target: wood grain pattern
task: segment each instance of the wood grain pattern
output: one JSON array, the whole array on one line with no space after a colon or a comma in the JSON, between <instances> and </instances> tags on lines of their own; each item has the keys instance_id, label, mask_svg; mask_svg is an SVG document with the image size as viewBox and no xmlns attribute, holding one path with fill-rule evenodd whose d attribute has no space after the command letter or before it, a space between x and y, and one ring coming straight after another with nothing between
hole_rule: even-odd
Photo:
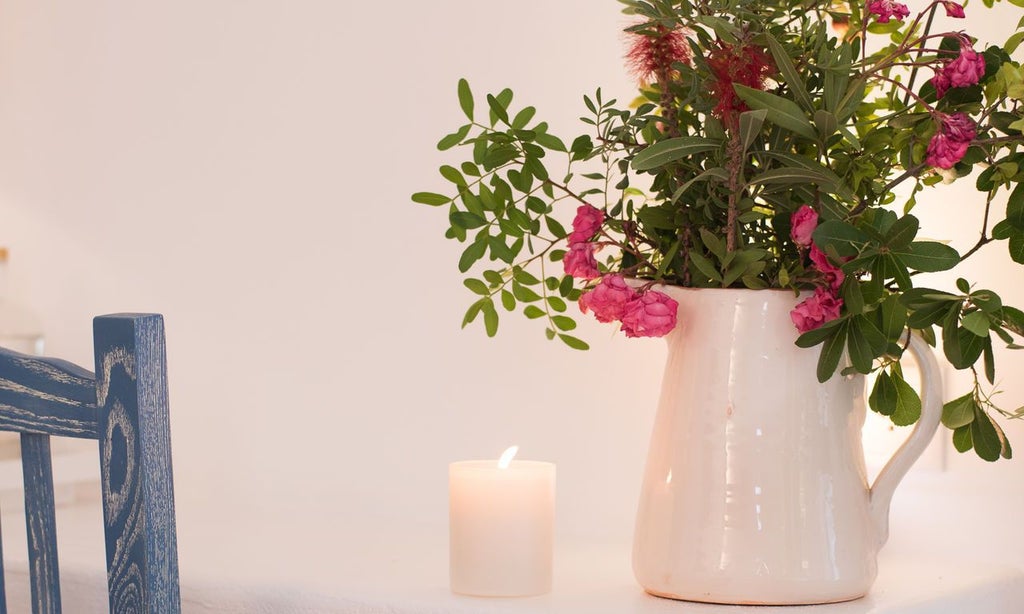
<instances>
[{"instance_id":1,"label":"wood grain pattern","mask_svg":"<svg viewBox=\"0 0 1024 614\"><path fill-rule=\"evenodd\" d=\"M94 322L98 398L101 467L105 524L107 535L108 582L111 611L170 614L180 612L174 508L163 323L161 315L125 315L98 317Z\"/></svg>"},{"instance_id":2,"label":"wood grain pattern","mask_svg":"<svg viewBox=\"0 0 1024 614\"><path fill-rule=\"evenodd\" d=\"M31 357L0 348L0 430L21 432L26 498L26 523L30 553L33 612L49 614L61 611L52 474L49 440L50 435L98 439L106 542L110 612L114 614L176 614L180 612L163 318L152 314L121 314L94 319L95 362L97 375L64 361ZM0 556L0 614L6 611Z\"/></svg>"},{"instance_id":3,"label":"wood grain pattern","mask_svg":"<svg viewBox=\"0 0 1024 614\"><path fill-rule=\"evenodd\" d=\"M28 541L31 589L32 614L59 614L61 610L52 467L49 435L22 433L21 438L22 459L25 491L25 512Z\"/></svg>"},{"instance_id":4,"label":"wood grain pattern","mask_svg":"<svg viewBox=\"0 0 1024 614\"><path fill-rule=\"evenodd\" d=\"M96 388L92 373L65 361L30 357L0 348L0 430L98 439L98 416L96 410Z\"/></svg>"}]
</instances>

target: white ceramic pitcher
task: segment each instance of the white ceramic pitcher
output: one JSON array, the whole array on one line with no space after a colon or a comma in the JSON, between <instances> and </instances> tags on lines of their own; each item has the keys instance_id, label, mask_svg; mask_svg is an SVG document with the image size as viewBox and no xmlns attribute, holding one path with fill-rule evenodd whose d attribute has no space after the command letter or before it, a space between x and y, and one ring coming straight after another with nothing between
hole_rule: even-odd
<instances>
[{"instance_id":1,"label":"white ceramic pitcher","mask_svg":"<svg viewBox=\"0 0 1024 614\"><path fill-rule=\"evenodd\" d=\"M667 338L669 349L658 411L648 454L635 532L633 564L637 581L653 595L697 601L738 604L806 604L844 601L864 596L877 576L876 554L888 537L888 510L895 487L931 441L941 417L941 381L934 355L922 340L912 337L910 348L920 367L924 391L922 417L905 444L899 449L869 488L860 434L865 418L864 377L836 375L822 385L815 377L820 347L804 350L793 345L797 334L788 314L798 301L791 292L776 290L658 288L679 302L679 324Z\"/></svg>"}]
</instances>

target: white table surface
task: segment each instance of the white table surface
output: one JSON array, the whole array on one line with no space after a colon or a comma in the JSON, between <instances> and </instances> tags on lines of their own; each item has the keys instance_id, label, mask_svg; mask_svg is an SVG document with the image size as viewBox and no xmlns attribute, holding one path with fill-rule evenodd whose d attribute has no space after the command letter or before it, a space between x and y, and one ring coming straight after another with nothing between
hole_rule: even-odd
<instances>
[{"instance_id":1,"label":"white table surface","mask_svg":"<svg viewBox=\"0 0 1024 614\"><path fill-rule=\"evenodd\" d=\"M522 613L653 614L765 614L809 612L816 614L1010 614L1024 611L1024 533L1018 520L1024 503L1024 488L996 492L976 481L949 474L919 472L910 476L893 501L892 539L880 556L878 581L868 597L849 603L801 608L729 607L670 601L646 595L631 578L629 540L597 540L558 535L554 590L546 596L514 599L493 599L456 596L447 589L447 528L359 518L358 510L302 509L283 505L248 514L205 502L210 511L201 521L178 522L183 612L406 614L518 614ZM106 611L101 522L98 502L85 501L57 509L64 611L76 614ZM23 515L4 512L2 522L10 612L28 612Z\"/></svg>"}]
</instances>

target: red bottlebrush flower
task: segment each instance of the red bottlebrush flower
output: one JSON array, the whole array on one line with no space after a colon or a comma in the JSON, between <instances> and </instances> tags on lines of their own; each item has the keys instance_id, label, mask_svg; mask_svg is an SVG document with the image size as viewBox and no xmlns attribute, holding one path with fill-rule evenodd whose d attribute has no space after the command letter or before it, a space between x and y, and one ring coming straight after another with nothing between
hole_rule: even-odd
<instances>
[{"instance_id":1,"label":"red bottlebrush flower","mask_svg":"<svg viewBox=\"0 0 1024 614\"><path fill-rule=\"evenodd\" d=\"M867 5L868 13L878 15L877 23L888 23L892 17L901 21L910 14L907 6L901 3L895 2L892 0L868 0Z\"/></svg>"},{"instance_id":2,"label":"red bottlebrush flower","mask_svg":"<svg viewBox=\"0 0 1024 614\"><path fill-rule=\"evenodd\" d=\"M717 46L708 53L707 62L714 76L714 80L711 86L711 93L718 101L712 112L717 117L725 122L728 127L735 128L739 114L750 109L736 94L733 84L739 84L763 91L766 78L776 71L774 63L768 53L762 48L747 44L731 45L718 40Z\"/></svg>"},{"instance_id":3,"label":"red bottlebrush flower","mask_svg":"<svg viewBox=\"0 0 1024 614\"><path fill-rule=\"evenodd\" d=\"M629 48L625 57L627 66L641 84L645 85L655 81L668 81L675 72L672 66L676 62L690 64L692 57L692 51L686 37L692 32L684 28L670 29L660 25L651 32L629 32L630 42Z\"/></svg>"},{"instance_id":4,"label":"red bottlebrush flower","mask_svg":"<svg viewBox=\"0 0 1024 614\"><path fill-rule=\"evenodd\" d=\"M926 163L934 167L942 169L950 169L963 158L976 135L976 125L970 117L963 113L955 113L950 115L939 114L940 126L928 145Z\"/></svg>"}]
</instances>

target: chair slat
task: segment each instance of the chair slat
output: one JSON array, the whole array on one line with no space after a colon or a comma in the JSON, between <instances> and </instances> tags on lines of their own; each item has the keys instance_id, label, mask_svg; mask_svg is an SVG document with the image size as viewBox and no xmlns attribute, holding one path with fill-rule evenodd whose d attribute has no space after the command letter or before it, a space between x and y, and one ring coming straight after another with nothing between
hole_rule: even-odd
<instances>
[{"instance_id":1,"label":"chair slat","mask_svg":"<svg viewBox=\"0 0 1024 614\"><path fill-rule=\"evenodd\" d=\"M22 459L25 490L25 510L29 555L32 607L33 614L60 614L61 608L56 533L54 493L49 435L21 434Z\"/></svg>"},{"instance_id":2,"label":"chair slat","mask_svg":"<svg viewBox=\"0 0 1024 614\"><path fill-rule=\"evenodd\" d=\"M96 387L92 374L77 366L62 360L26 356L0 348L0 430L98 439L98 413L96 409Z\"/></svg>"},{"instance_id":3,"label":"chair slat","mask_svg":"<svg viewBox=\"0 0 1024 614\"><path fill-rule=\"evenodd\" d=\"M100 434L99 440L105 524L107 537L108 580L111 612L136 612L140 614L177 614L180 609L166 376L163 320L161 316L119 315L95 318L94 326ZM120 356L133 356L133 363L125 363Z\"/></svg>"}]
</instances>

